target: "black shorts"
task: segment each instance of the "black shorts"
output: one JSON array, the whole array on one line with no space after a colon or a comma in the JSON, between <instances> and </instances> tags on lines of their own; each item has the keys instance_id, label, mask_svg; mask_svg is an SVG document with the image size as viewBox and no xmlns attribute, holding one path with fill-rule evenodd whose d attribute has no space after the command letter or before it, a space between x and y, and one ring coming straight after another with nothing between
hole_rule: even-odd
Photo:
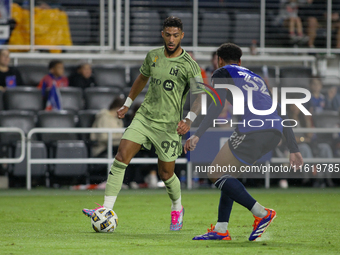
<instances>
[{"instance_id":1,"label":"black shorts","mask_svg":"<svg viewBox=\"0 0 340 255\"><path fill-rule=\"evenodd\" d=\"M237 133L235 130L228 141L229 147L234 156L241 162L248 165L252 165L259 159L264 155L272 150L277 146L280 141L282 136L280 132L276 130L266 130L252 133L244 134Z\"/></svg>"}]
</instances>

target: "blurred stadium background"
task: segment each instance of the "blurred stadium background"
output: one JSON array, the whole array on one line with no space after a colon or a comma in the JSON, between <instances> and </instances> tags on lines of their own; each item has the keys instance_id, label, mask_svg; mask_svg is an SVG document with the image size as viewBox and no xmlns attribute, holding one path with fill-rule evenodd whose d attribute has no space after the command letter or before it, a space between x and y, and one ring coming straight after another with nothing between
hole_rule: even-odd
<instances>
[{"instance_id":1,"label":"blurred stadium background","mask_svg":"<svg viewBox=\"0 0 340 255\"><path fill-rule=\"evenodd\" d=\"M1 1L1 7L7 15L2 15L0 27L2 48L10 49L11 65L16 67L21 73L23 83L14 88L0 90L0 124L1 168L0 177L2 187L58 186L98 183L106 179L105 174L98 175L91 164L98 162L108 165L112 160L112 153L105 159L90 159L92 142L89 138L90 129L80 135L74 128L91 128L96 114L100 109L107 108L114 97L126 97L148 50L162 45L161 30L163 20L171 14L183 19L185 37L182 42L183 48L193 53L199 65L208 71L211 66L212 53L224 42L232 42L241 46L244 53L242 65L263 76L271 86L288 86L280 81L299 80L308 82L303 86L309 88L309 80L314 76L320 77L323 84L322 93L327 94L329 88L336 87L338 96L340 83L339 50L337 42L339 19L333 19L332 14L340 12L340 2L328 0L326 5L312 7L319 13L311 11L306 7L307 1L299 2L306 37L310 28L309 18L314 17L319 21L313 45L308 45L308 38L292 39L281 15L286 1L274 0L241 0L237 1L221 0L186 0L178 1L154 0L146 1L134 0L32 1ZM62 60L65 67L65 76L72 75L80 61L91 63L97 86L83 89L71 86L60 89L64 109L58 112L46 112L40 89L36 88L39 82L48 71L47 66L52 59ZM314 127L319 128L335 128L326 137L315 141L328 143L332 150L333 158L311 163L339 163L339 109L321 112L314 116ZM209 183L195 179L193 186L191 174L187 174L186 158L183 156L176 170L185 188L188 181L189 187L209 187ZM72 128L68 134L54 133L50 134L30 133L31 139L26 139L33 128ZM148 163L150 167L156 169L153 159L148 158L134 161L137 165ZM318 183L314 186L337 185L337 179L332 182ZM248 181L247 184L264 186L265 182ZM146 88L135 101L141 102L146 92ZM22 137L12 128L23 129ZM32 164L31 158L46 160ZM325 157L313 152L314 159ZM76 159L76 165L69 164L71 159ZM187 103L184 113L190 109ZM301 181L292 184L302 185ZM34 179L28 178L31 173Z\"/></svg>"}]
</instances>

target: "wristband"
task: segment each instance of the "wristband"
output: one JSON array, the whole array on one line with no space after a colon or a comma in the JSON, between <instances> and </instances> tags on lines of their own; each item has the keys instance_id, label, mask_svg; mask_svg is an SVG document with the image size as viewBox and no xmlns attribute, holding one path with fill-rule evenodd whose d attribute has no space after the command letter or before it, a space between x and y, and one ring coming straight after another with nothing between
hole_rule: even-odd
<instances>
[{"instance_id":1,"label":"wristband","mask_svg":"<svg viewBox=\"0 0 340 255\"><path fill-rule=\"evenodd\" d=\"M125 100L124 106L128 107L129 109L130 107L133 102L133 100L129 97L127 97L126 102Z\"/></svg>"},{"instance_id":2,"label":"wristband","mask_svg":"<svg viewBox=\"0 0 340 255\"><path fill-rule=\"evenodd\" d=\"M195 120L197 116L194 112L191 111L190 110L185 118L189 119L191 122L195 122L193 121Z\"/></svg>"}]
</instances>

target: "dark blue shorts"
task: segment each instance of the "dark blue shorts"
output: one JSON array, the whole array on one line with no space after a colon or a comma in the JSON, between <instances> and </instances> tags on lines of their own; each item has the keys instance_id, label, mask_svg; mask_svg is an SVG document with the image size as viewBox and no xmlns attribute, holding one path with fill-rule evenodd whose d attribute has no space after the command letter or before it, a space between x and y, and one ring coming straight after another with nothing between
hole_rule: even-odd
<instances>
[{"instance_id":1,"label":"dark blue shorts","mask_svg":"<svg viewBox=\"0 0 340 255\"><path fill-rule=\"evenodd\" d=\"M250 133L241 134L236 131L235 130L228 141L229 147L234 155L239 161L248 165L253 165L256 161L276 147L280 141L282 136L280 132L276 130L266 130Z\"/></svg>"}]
</instances>

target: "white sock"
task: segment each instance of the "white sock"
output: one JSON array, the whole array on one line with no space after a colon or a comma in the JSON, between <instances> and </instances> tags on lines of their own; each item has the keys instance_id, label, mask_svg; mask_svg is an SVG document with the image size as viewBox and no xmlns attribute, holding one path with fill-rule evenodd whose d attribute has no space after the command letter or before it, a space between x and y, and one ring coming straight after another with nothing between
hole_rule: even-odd
<instances>
[{"instance_id":1,"label":"white sock","mask_svg":"<svg viewBox=\"0 0 340 255\"><path fill-rule=\"evenodd\" d=\"M117 198L117 196L105 196L104 198L104 202L103 206L106 208L111 209L113 209L114 204Z\"/></svg>"},{"instance_id":2,"label":"white sock","mask_svg":"<svg viewBox=\"0 0 340 255\"><path fill-rule=\"evenodd\" d=\"M178 199L174 201L172 201L171 211L180 211L182 210L181 197L180 195L179 199Z\"/></svg>"},{"instance_id":3,"label":"white sock","mask_svg":"<svg viewBox=\"0 0 340 255\"><path fill-rule=\"evenodd\" d=\"M253 214L254 215L257 217L258 217L262 218L266 216L268 212L264 209L266 208L264 207L257 202L256 202L251 210L251 211Z\"/></svg>"},{"instance_id":4,"label":"white sock","mask_svg":"<svg viewBox=\"0 0 340 255\"><path fill-rule=\"evenodd\" d=\"M221 233L226 233L227 231L228 226L228 222L217 222L215 226L214 232L215 231Z\"/></svg>"}]
</instances>

